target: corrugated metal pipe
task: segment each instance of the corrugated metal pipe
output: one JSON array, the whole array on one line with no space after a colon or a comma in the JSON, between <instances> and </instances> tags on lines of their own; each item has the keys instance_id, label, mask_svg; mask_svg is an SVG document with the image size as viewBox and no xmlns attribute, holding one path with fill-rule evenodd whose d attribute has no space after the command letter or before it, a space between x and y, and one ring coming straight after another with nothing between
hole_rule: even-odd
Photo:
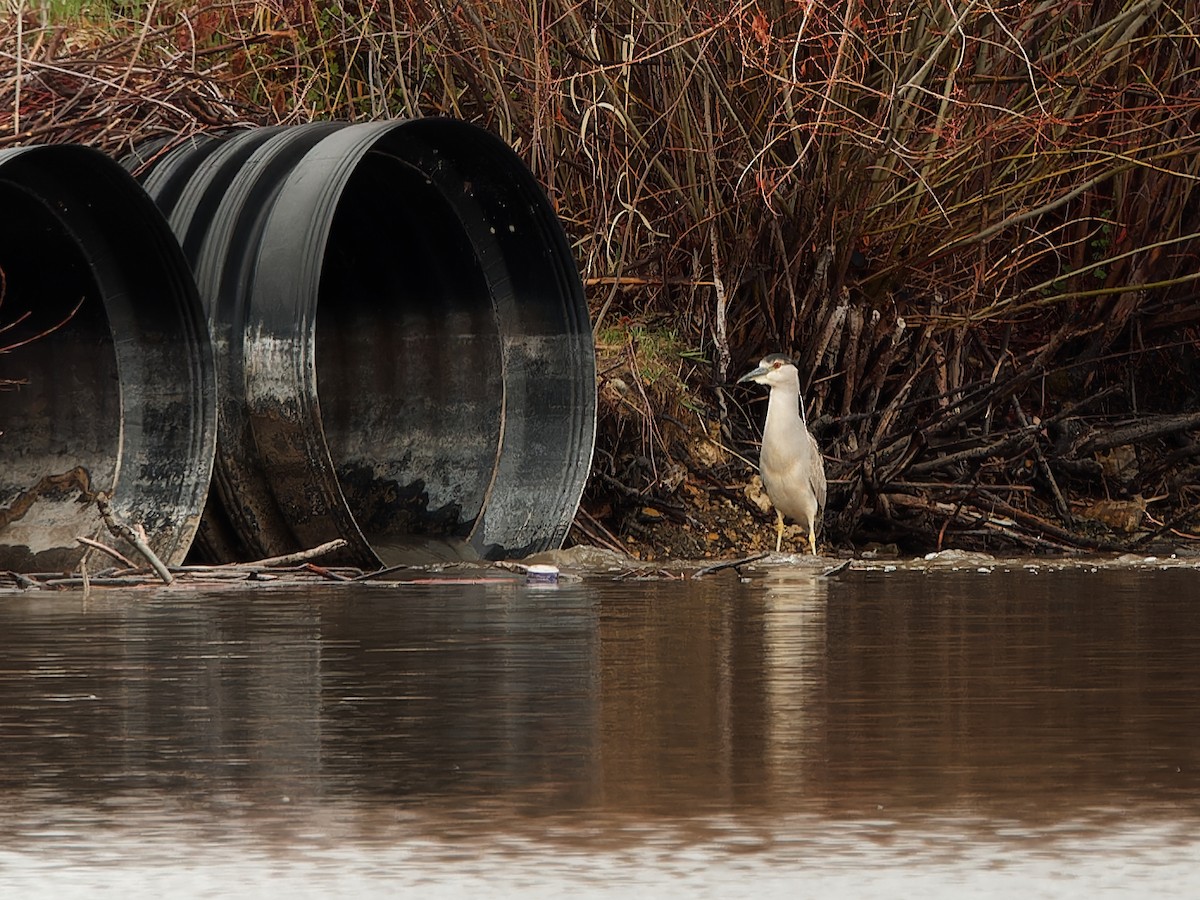
<instances>
[{"instance_id":1,"label":"corrugated metal pipe","mask_svg":"<svg viewBox=\"0 0 1200 900\"><path fill-rule=\"evenodd\" d=\"M86 550L75 538L110 539L90 501L99 490L111 494L114 514L145 529L149 547L167 564L182 562L195 535L211 471L216 435L214 363L192 277L172 233L154 205L128 173L103 153L79 146L63 145L0 150L0 349L0 428L0 569L50 572L75 568Z\"/></svg>"},{"instance_id":2,"label":"corrugated metal pipe","mask_svg":"<svg viewBox=\"0 0 1200 900\"><path fill-rule=\"evenodd\" d=\"M595 431L595 374L592 336L581 284L566 236L541 187L507 144L482 129L452 119L423 119L353 125L331 123L249 130L176 148L140 166L143 185L165 213L194 271L213 334L221 401L216 476L200 539L209 558L270 556L344 537L356 562L370 566L413 539L461 539L486 558L513 557L560 545L574 516L589 468Z\"/></svg>"},{"instance_id":3,"label":"corrugated metal pipe","mask_svg":"<svg viewBox=\"0 0 1200 900\"><path fill-rule=\"evenodd\" d=\"M92 481L117 481L128 519L155 522L159 502L180 520L160 543L163 558L179 559L191 537L203 488L188 488L189 478L205 484L216 431L214 476L196 543L201 555L214 562L287 553L343 537L350 545L342 559L365 567L393 561L414 544L449 543L487 558L516 557L561 544L573 518L590 465L595 429L595 376L592 336L580 280L562 226L537 181L507 144L483 130L455 120L423 119L353 125L338 123L244 130L168 148L145 147L127 161L163 216L147 215L153 204L124 178L120 192L86 172L64 179L12 171L6 154L0 187L34 229L5 214L3 260L21 286L66 280L55 296L96 296L34 353L8 355L32 377L19 391L22 443L9 445L11 414L0 416L0 509L32 482L74 466L72 442L110 448L104 464L92 462ZM127 470L132 449L162 470L146 492ZM12 566L15 524L0 519L0 568ZM81 522L63 520L50 541L63 550ZM91 200L57 199L91 179L100 195ZM180 263L193 271L202 313L195 317L192 282L179 274ZM88 219L88 229L64 220L63 203ZM26 517L21 541L50 519ZM135 271L120 285L110 271L127 262ZM53 427L58 436L35 446L33 433ZM208 321L214 363L196 319ZM25 329L35 329L56 315L52 308ZM151 451L155 427L170 433ZM61 491L54 505L64 509L74 500ZM126 226L134 212L147 222Z\"/></svg>"}]
</instances>

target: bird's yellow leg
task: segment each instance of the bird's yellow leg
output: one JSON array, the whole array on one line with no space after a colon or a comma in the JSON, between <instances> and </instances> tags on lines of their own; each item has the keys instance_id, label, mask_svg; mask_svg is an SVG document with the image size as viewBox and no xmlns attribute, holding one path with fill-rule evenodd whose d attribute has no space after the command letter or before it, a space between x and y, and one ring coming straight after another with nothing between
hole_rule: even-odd
<instances>
[{"instance_id":1,"label":"bird's yellow leg","mask_svg":"<svg viewBox=\"0 0 1200 900\"><path fill-rule=\"evenodd\" d=\"M818 555L815 537L815 527L810 524L809 533L810 551L814 557Z\"/></svg>"},{"instance_id":2,"label":"bird's yellow leg","mask_svg":"<svg viewBox=\"0 0 1200 900\"><path fill-rule=\"evenodd\" d=\"M784 518L782 513L777 510L777 519L776 526L777 534L776 553L780 552L781 548L782 540L784 529Z\"/></svg>"}]
</instances>

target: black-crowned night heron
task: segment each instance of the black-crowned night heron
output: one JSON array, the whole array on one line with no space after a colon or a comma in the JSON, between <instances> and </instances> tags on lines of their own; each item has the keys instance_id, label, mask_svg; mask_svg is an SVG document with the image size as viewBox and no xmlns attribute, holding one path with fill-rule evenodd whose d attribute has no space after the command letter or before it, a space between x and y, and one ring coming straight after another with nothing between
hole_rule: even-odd
<instances>
[{"instance_id":1,"label":"black-crowned night heron","mask_svg":"<svg viewBox=\"0 0 1200 900\"><path fill-rule=\"evenodd\" d=\"M781 548L785 515L807 529L811 554L817 555L816 530L825 506L827 487L823 459L815 439L807 428L801 403L798 370L789 357L772 353L761 360L759 366L739 379L739 383L750 381L769 386L771 390L761 444L760 475L768 496L777 512L777 553Z\"/></svg>"}]
</instances>

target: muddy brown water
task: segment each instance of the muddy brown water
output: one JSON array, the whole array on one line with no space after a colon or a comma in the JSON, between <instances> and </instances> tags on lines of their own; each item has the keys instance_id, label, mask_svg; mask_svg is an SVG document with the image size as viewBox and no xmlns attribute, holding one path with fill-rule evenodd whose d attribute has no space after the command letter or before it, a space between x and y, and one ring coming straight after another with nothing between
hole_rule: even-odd
<instances>
[{"instance_id":1,"label":"muddy brown water","mask_svg":"<svg viewBox=\"0 0 1200 900\"><path fill-rule=\"evenodd\" d=\"M1200 896L1200 569L1098 570L1013 567L1005 572L850 571L828 580L807 569L773 568L742 578L731 571L693 582L591 580L557 585L378 585L182 592L0 595L0 896L382 896L817 897L828 896Z\"/></svg>"}]
</instances>

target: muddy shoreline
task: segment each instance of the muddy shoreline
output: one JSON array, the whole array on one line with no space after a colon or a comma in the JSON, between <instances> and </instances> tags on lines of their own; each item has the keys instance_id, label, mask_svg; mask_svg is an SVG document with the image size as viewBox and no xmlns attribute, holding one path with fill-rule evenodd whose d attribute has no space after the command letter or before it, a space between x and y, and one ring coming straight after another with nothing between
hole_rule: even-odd
<instances>
[{"instance_id":1,"label":"muddy shoreline","mask_svg":"<svg viewBox=\"0 0 1200 900\"><path fill-rule=\"evenodd\" d=\"M283 567L244 565L170 567L175 580L167 586L150 567L104 569L86 576L79 573L0 573L0 597L34 593L107 593L114 590L157 591L265 590L367 586L393 589L404 586L453 587L472 585L549 588L591 580L694 580L721 577L755 578L768 574L809 578L836 578L850 572L1025 574L1070 570L1082 572L1191 570L1200 573L1200 552L1185 547L1162 555L1132 554L1033 556L995 555L976 551L950 550L905 557L888 548L839 557L765 552L721 559L672 559L649 561L598 547L578 546L537 554L519 562L444 561L390 567L374 571L312 563Z\"/></svg>"}]
</instances>

